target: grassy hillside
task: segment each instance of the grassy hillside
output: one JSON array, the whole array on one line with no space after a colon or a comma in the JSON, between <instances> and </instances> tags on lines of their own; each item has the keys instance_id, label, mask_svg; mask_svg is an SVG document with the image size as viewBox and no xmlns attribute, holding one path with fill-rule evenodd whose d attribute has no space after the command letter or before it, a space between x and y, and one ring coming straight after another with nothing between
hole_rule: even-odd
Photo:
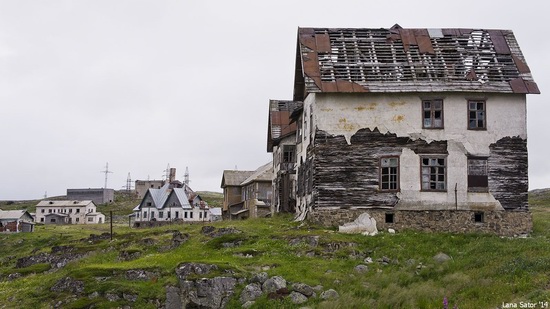
<instances>
[{"instance_id":1,"label":"grassy hillside","mask_svg":"<svg viewBox=\"0 0 550 309\"><path fill-rule=\"evenodd\" d=\"M64 308L110 308L128 305L134 308L155 308L165 301L165 286L178 284L174 269L182 262L197 262L215 264L241 278L247 278L264 269L270 276L279 275L291 282L302 282L313 286L318 285L336 290L341 296L335 300L309 299L306 304L293 306L288 299L270 300L264 294L252 308L298 308L305 305L314 308L442 308L444 298L448 300L449 308L495 308L507 303L536 302L550 302L550 194L531 198L535 229L529 238L505 238L491 235L405 232L394 234L382 233L373 237L340 234L317 226L292 222L290 217L280 215L274 218L212 223L216 228L231 227L243 232L212 238L200 232L203 225L174 225L150 229L130 229L125 224L115 225L113 241L108 237L89 237L109 231L109 225L85 226L37 226L35 234L0 234L0 308L49 308L57 306ZM19 268L20 258L44 255L74 257L71 261L44 262ZM56 292L55 284L67 276L83 283L81 293ZM169 247L175 230L189 235L189 240L178 247ZM127 276L129 272L138 270L153 274L144 280L133 280ZM445 262L438 262L432 258L442 251L452 259ZM229 308L239 308L238 293L230 303ZM366 265L369 271L359 272L354 268L358 265ZM318 242L300 241L318 235ZM373 263L365 263L366 258L371 258ZM234 242L236 246L225 246Z\"/></svg>"}]
</instances>

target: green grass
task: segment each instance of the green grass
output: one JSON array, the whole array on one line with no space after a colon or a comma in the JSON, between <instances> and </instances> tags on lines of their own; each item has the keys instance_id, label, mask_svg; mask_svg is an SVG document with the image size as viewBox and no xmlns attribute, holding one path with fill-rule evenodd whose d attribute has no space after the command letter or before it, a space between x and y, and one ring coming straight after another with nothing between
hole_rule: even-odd
<instances>
[{"instance_id":1,"label":"green grass","mask_svg":"<svg viewBox=\"0 0 550 309\"><path fill-rule=\"evenodd\" d=\"M321 285L326 289L333 288L341 294L338 300L324 301L318 298L310 299L306 305L312 308L442 308L444 297L448 299L450 308L456 304L460 308L495 308L506 302L528 302L550 301L550 203L550 195L544 194L530 197L534 221L534 231L529 238L510 238L479 234L422 233L409 231L395 234L382 233L373 237L343 234L316 226L293 222L289 216L212 223L216 228L233 227L243 232L212 239L200 232L203 225L173 225L147 229L131 229L125 224L114 224L114 238L92 242L88 240L89 235L109 232L109 224L89 226L51 226L37 225L34 233L0 234L0 308L49 308L61 301L64 308L111 308L129 305L133 308L156 308L156 303L165 301L165 286L178 284L174 269L183 262L215 263L220 269L208 276L220 275L231 269L237 277L249 277L254 273L264 270L271 276L278 275L290 282L303 282L312 286ZM58 269L43 263L24 268L15 268L18 258L41 253L50 253L52 246L69 246L84 257ZM69 293L56 293L49 290L58 280L68 276L85 283L84 294L74 297ZM300 308L287 300L269 300L264 295L252 308ZM190 235L189 240L176 249L169 249L173 229ZM126 278L126 271L136 269L145 270L153 274L148 280L131 281ZM304 241L292 244L289 240L305 236L319 236L319 245L313 248ZM358 273L353 270L367 256L374 260L367 273ZM453 260L440 264L434 262L433 256L440 252L448 254ZM122 251L140 254L137 258L126 261L119 259ZM139 295L135 303L121 297L126 293ZM107 293L119 295L119 300L110 303L106 298ZM237 295L229 304L229 308L240 308ZM388 257L392 262L385 266L375 260ZM231 248L223 244L240 241L240 245ZM8 280L9 275L19 273L19 278ZM97 298L89 298L95 291L99 294ZM131 204L131 200L117 202Z\"/></svg>"}]
</instances>

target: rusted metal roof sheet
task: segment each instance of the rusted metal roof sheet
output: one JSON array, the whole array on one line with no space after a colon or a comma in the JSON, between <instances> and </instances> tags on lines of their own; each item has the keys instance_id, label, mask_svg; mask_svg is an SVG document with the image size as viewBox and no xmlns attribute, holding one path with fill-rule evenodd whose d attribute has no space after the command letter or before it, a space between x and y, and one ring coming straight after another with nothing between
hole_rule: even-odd
<instances>
[{"instance_id":1,"label":"rusted metal roof sheet","mask_svg":"<svg viewBox=\"0 0 550 309\"><path fill-rule=\"evenodd\" d=\"M508 30L460 29L405 29L395 26L390 29L310 28L299 28L294 101L302 101L309 92L427 92L441 91L528 93L540 93L522 54L513 32Z\"/></svg>"},{"instance_id":2,"label":"rusted metal roof sheet","mask_svg":"<svg viewBox=\"0 0 550 309\"><path fill-rule=\"evenodd\" d=\"M279 140L295 133L297 128L296 123L292 122L290 116L293 111L303 106L302 102L283 100L270 100L269 105L268 130L267 145L267 151L271 152L274 145L277 145Z\"/></svg>"}]
</instances>

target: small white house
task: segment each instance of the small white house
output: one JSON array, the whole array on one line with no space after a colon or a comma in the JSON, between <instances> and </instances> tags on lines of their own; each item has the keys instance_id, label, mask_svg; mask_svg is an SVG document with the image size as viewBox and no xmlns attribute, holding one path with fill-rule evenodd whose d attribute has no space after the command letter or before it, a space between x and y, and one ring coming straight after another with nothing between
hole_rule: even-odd
<instances>
[{"instance_id":1,"label":"small white house","mask_svg":"<svg viewBox=\"0 0 550 309\"><path fill-rule=\"evenodd\" d=\"M96 205L90 200L83 201L73 200L43 200L36 205L36 222L47 224L99 224L105 222L105 216L101 213L97 212Z\"/></svg>"},{"instance_id":2,"label":"small white house","mask_svg":"<svg viewBox=\"0 0 550 309\"><path fill-rule=\"evenodd\" d=\"M169 183L159 189L149 188L140 204L133 209L135 222L166 221L200 222L207 221L211 221L211 216L208 206L204 203L195 203L191 204L185 188L170 188Z\"/></svg>"}]
</instances>

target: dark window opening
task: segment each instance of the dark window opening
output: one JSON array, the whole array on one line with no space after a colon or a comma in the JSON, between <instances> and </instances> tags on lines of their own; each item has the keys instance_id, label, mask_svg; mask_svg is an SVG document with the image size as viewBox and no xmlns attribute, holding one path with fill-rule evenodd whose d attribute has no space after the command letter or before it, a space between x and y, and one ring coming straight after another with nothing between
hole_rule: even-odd
<instances>
[{"instance_id":1,"label":"dark window opening","mask_svg":"<svg viewBox=\"0 0 550 309\"><path fill-rule=\"evenodd\" d=\"M483 223L484 221L484 213L482 212L475 212L474 215L474 222L479 223Z\"/></svg>"},{"instance_id":2,"label":"dark window opening","mask_svg":"<svg viewBox=\"0 0 550 309\"><path fill-rule=\"evenodd\" d=\"M394 190L394 191L399 189L399 157L386 157L380 159L380 190Z\"/></svg>"},{"instance_id":3,"label":"dark window opening","mask_svg":"<svg viewBox=\"0 0 550 309\"><path fill-rule=\"evenodd\" d=\"M283 148L283 163L292 163L296 162L295 157L296 159L296 146L294 145L284 145Z\"/></svg>"},{"instance_id":4,"label":"dark window opening","mask_svg":"<svg viewBox=\"0 0 550 309\"><path fill-rule=\"evenodd\" d=\"M468 103L468 129L477 130L481 130L486 129L486 101L474 101L470 100Z\"/></svg>"},{"instance_id":5,"label":"dark window opening","mask_svg":"<svg viewBox=\"0 0 550 309\"><path fill-rule=\"evenodd\" d=\"M385 216L385 223L394 223L394 214L392 213L386 213Z\"/></svg>"},{"instance_id":6,"label":"dark window opening","mask_svg":"<svg viewBox=\"0 0 550 309\"><path fill-rule=\"evenodd\" d=\"M423 128L431 129L436 128L443 128L443 102L440 98L436 100L422 100L423 106Z\"/></svg>"},{"instance_id":7,"label":"dark window opening","mask_svg":"<svg viewBox=\"0 0 550 309\"><path fill-rule=\"evenodd\" d=\"M488 192L488 162L487 158L468 158L468 191L473 192Z\"/></svg>"},{"instance_id":8,"label":"dark window opening","mask_svg":"<svg viewBox=\"0 0 550 309\"><path fill-rule=\"evenodd\" d=\"M422 165L422 190L427 191L446 191L446 158L438 157L421 157Z\"/></svg>"}]
</instances>

